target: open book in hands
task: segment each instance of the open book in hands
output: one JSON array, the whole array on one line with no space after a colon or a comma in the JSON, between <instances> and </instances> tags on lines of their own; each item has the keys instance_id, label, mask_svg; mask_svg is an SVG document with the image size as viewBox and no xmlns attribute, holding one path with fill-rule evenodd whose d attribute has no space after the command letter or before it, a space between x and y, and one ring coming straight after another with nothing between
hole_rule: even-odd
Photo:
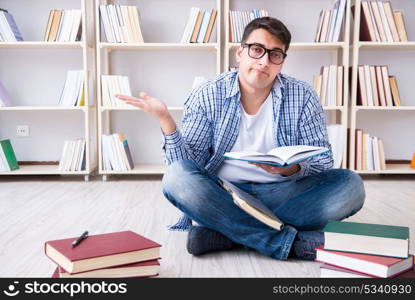
<instances>
[{"instance_id":1,"label":"open book in hands","mask_svg":"<svg viewBox=\"0 0 415 300\"><path fill-rule=\"evenodd\" d=\"M250 194L245 192L229 182L221 178L223 188L231 195L235 204L247 213L255 218L261 222L279 231L283 229L284 225L282 221L273 213L273 211L263 204L261 201Z\"/></svg>"},{"instance_id":2,"label":"open book in hands","mask_svg":"<svg viewBox=\"0 0 415 300\"><path fill-rule=\"evenodd\" d=\"M299 145L295 146L287 146L274 148L267 153L262 153L254 151L227 152L223 155L227 159L231 159L252 162L256 163L272 165L280 167L286 167L298 163L302 161L310 158L314 156L322 154L329 151L329 149L324 147L320 147L304 145Z\"/></svg>"}]
</instances>

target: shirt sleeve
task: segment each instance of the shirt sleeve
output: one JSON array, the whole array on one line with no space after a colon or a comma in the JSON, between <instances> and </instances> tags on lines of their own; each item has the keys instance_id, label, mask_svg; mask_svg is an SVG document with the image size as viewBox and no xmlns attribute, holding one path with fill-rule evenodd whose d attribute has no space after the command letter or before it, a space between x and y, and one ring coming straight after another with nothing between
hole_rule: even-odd
<instances>
[{"instance_id":1,"label":"shirt sleeve","mask_svg":"<svg viewBox=\"0 0 415 300\"><path fill-rule=\"evenodd\" d=\"M164 152L165 161L168 165L176 161L183 160L192 160L202 166L206 164L209 157L209 153L212 143L212 134L213 130L211 121L208 118L203 103L207 103L205 92L204 94L200 88L195 90L190 94L185 103L182 121L182 130L177 129L174 133L168 134L162 134L162 149Z\"/></svg>"},{"instance_id":2,"label":"shirt sleeve","mask_svg":"<svg viewBox=\"0 0 415 300\"><path fill-rule=\"evenodd\" d=\"M300 117L299 126L299 144L330 148L330 151L320 155L313 157L310 159L299 163L301 169L298 173L298 177L306 176L326 170L333 167L333 157L330 142L329 144L324 112L322 107L315 92L311 89L306 92L306 98L304 107Z\"/></svg>"}]
</instances>

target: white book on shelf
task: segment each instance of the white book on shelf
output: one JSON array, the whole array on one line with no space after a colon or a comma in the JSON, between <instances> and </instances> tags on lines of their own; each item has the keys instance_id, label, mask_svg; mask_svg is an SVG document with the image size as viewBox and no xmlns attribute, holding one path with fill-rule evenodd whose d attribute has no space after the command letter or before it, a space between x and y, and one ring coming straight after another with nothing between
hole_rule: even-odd
<instances>
[{"instance_id":1,"label":"white book on shelf","mask_svg":"<svg viewBox=\"0 0 415 300\"><path fill-rule=\"evenodd\" d=\"M2 11L0 11L0 30L5 38L5 41L10 42L16 42L17 40L7 20L5 13Z\"/></svg>"},{"instance_id":2,"label":"white book on shelf","mask_svg":"<svg viewBox=\"0 0 415 300\"><path fill-rule=\"evenodd\" d=\"M111 42L110 43L116 42L115 35L115 34L112 28L112 23L111 25L109 14L107 5L100 5L99 7L102 27L104 31L107 42Z\"/></svg>"},{"instance_id":3,"label":"white book on shelf","mask_svg":"<svg viewBox=\"0 0 415 300\"><path fill-rule=\"evenodd\" d=\"M78 161L78 165L76 169L77 171L81 171L82 170L82 166L84 161L85 155L86 144L86 140L84 139L82 139L81 142L81 148L80 155Z\"/></svg>"},{"instance_id":4,"label":"white book on shelf","mask_svg":"<svg viewBox=\"0 0 415 300\"><path fill-rule=\"evenodd\" d=\"M116 19L117 21L118 29L122 43L126 43L128 42L126 34L126 30L125 25L123 21L121 10L121 6L120 5L116 5L114 6L115 10Z\"/></svg>"},{"instance_id":5,"label":"white book on shelf","mask_svg":"<svg viewBox=\"0 0 415 300\"><path fill-rule=\"evenodd\" d=\"M120 94L130 96L132 96L129 80L128 76L119 76L120 80L119 81L121 89ZM126 103L126 102L119 99L118 98L118 102L124 107L131 107L131 105Z\"/></svg>"},{"instance_id":6,"label":"white book on shelf","mask_svg":"<svg viewBox=\"0 0 415 300\"><path fill-rule=\"evenodd\" d=\"M340 2L336 18L335 26L333 35L332 42L339 42L340 36L341 31L344 17L346 10L346 8L347 0L340 0Z\"/></svg>"},{"instance_id":7,"label":"white book on shelf","mask_svg":"<svg viewBox=\"0 0 415 300\"><path fill-rule=\"evenodd\" d=\"M367 100L368 106L374 106L373 96L372 89L372 84L371 80L370 71L369 65L364 65L364 75L365 79L366 89Z\"/></svg>"},{"instance_id":8,"label":"white book on shelf","mask_svg":"<svg viewBox=\"0 0 415 300\"><path fill-rule=\"evenodd\" d=\"M374 166L373 161L374 163L373 150L373 137L369 135L367 141L367 166L367 170L372 171L374 171Z\"/></svg>"},{"instance_id":9,"label":"white book on shelf","mask_svg":"<svg viewBox=\"0 0 415 300\"><path fill-rule=\"evenodd\" d=\"M111 107L116 107L117 105L118 100L115 97L115 96L117 93L116 86L114 81L116 80L116 76L112 75L111 75L109 76L108 77L108 81L109 93L110 97Z\"/></svg>"},{"instance_id":10,"label":"white book on shelf","mask_svg":"<svg viewBox=\"0 0 415 300\"><path fill-rule=\"evenodd\" d=\"M231 33L230 42L233 43L236 41L235 32L236 31L235 27L234 18L234 14L232 10L230 10L229 13L229 24Z\"/></svg>"},{"instance_id":11,"label":"white book on shelf","mask_svg":"<svg viewBox=\"0 0 415 300\"><path fill-rule=\"evenodd\" d=\"M102 134L101 137L101 142L102 160L102 165L103 169L107 171L111 171L112 170L110 160L109 154L108 137L106 134Z\"/></svg>"},{"instance_id":12,"label":"white book on shelf","mask_svg":"<svg viewBox=\"0 0 415 300\"><path fill-rule=\"evenodd\" d=\"M330 65L329 68L329 76L328 95L328 106L336 106L337 90L337 65Z\"/></svg>"},{"instance_id":13,"label":"white book on shelf","mask_svg":"<svg viewBox=\"0 0 415 300\"><path fill-rule=\"evenodd\" d=\"M194 28L195 27L198 15L201 9L199 8L195 8L197 9L193 10L193 13L190 25L188 34L187 34L185 43L190 43L190 42Z\"/></svg>"},{"instance_id":14,"label":"white book on shelf","mask_svg":"<svg viewBox=\"0 0 415 300\"><path fill-rule=\"evenodd\" d=\"M131 20L134 30L135 34L134 38L137 43L144 43L143 35L142 32L142 28L140 20L141 20L139 11L137 7L135 6L131 6L129 7L130 19Z\"/></svg>"},{"instance_id":15,"label":"white book on shelf","mask_svg":"<svg viewBox=\"0 0 415 300\"><path fill-rule=\"evenodd\" d=\"M112 26L115 37L115 41L116 43L120 43L122 42L119 30L119 24L116 13L115 5L107 5L108 12L110 20L111 26Z\"/></svg>"},{"instance_id":16,"label":"white book on shelf","mask_svg":"<svg viewBox=\"0 0 415 300\"><path fill-rule=\"evenodd\" d=\"M119 171L124 171L123 163L122 162L121 158L121 154L120 150L118 146L117 136L116 134L112 134L111 137L111 145L113 150L114 158L114 162L116 166L116 170Z\"/></svg>"},{"instance_id":17,"label":"white book on shelf","mask_svg":"<svg viewBox=\"0 0 415 300\"><path fill-rule=\"evenodd\" d=\"M78 139L73 141L74 143L74 152L72 153L71 162L70 166L69 171L75 171L75 170L77 163L77 158L79 154L80 148L80 140Z\"/></svg>"},{"instance_id":18,"label":"white book on shelf","mask_svg":"<svg viewBox=\"0 0 415 300\"><path fill-rule=\"evenodd\" d=\"M62 36L63 28L67 19L67 11L62 9L61 16L57 32L55 40L57 42L62 42Z\"/></svg>"},{"instance_id":19,"label":"white book on shelf","mask_svg":"<svg viewBox=\"0 0 415 300\"><path fill-rule=\"evenodd\" d=\"M115 155L113 152L112 142L112 138L111 135L102 135L106 137L102 140L105 141L105 147L108 159L108 161L110 168L109 170L117 171L117 166L115 163Z\"/></svg>"},{"instance_id":20,"label":"white book on shelf","mask_svg":"<svg viewBox=\"0 0 415 300\"><path fill-rule=\"evenodd\" d=\"M319 42L326 42L327 31L328 29L328 25L330 17L330 10L326 9L323 12L323 17L322 30L321 30Z\"/></svg>"},{"instance_id":21,"label":"white book on shelf","mask_svg":"<svg viewBox=\"0 0 415 300\"><path fill-rule=\"evenodd\" d=\"M186 43L187 41L188 31L189 33L191 21L193 16L193 12L196 8L195 7L191 7L188 17L188 18L185 25L180 43Z\"/></svg>"},{"instance_id":22,"label":"white book on shelf","mask_svg":"<svg viewBox=\"0 0 415 300\"><path fill-rule=\"evenodd\" d=\"M82 11L78 9L74 9L76 10L73 10L73 21L70 36L69 41L71 42L75 42L82 22Z\"/></svg>"},{"instance_id":23,"label":"white book on shelf","mask_svg":"<svg viewBox=\"0 0 415 300\"><path fill-rule=\"evenodd\" d=\"M391 91L389 80L389 77L388 70L387 66L381 66L382 76L385 94L386 101L386 105L389 106L393 106L393 103Z\"/></svg>"},{"instance_id":24,"label":"white book on shelf","mask_svg":"<svg viewBox=\"0 0 415 300\"><path fill-rule=\"evenodd\" d=\"M328 100L327 102L328 96L328 87L329 71L329 67L327 66L323 66L322 78L321 97L321 102L322 106L327 106L328 104Z\"/></svg>"},{"instance_id":25,"label":"white book on shelf","mask_svg":"<svg viewBox=\"0 0 415 300\"><path fill-rule=\"evenodd\" d=\"M373 137L373 143L372 148L373 146L374 165L374 170L376 171L380 171L381 169L380 161L379 148L378 139L377 137Z\"/></svg>"},{"instance_id":26,"label":"white book on shelf","mask_svg":"<svg viewBox=\"0 0 415 300\"><path fill-rule=\"evenodd\" d=\"M336 93L336 106L342 106L343 104L343 96L344 78L344 66L337 66L337 84Z\"/></svg>"},{"instance_id":27,"label":"white book on shelf","mask_svg":"<svg viewBox=\"0 0 415 300\"><path fill-rule=\"evenodd\" d=\"M70 169L71 162L71 158L73 154L74 150L74 141L70 140L72 141L68 141L68 147L67 152L63 169L63 171L69 171Z\"/></svg>"},{"instance_id":28,"label":"white book on shelf","mask_svg":"<svg viewBox=\"0 0 415 300\"><path fill-rule=\"evenodd\" d=\"M124 6L120 6L121 18L124 25L123 27L124 33L125 38L128 43L135 43L134 36L132 25L130 21L128 9L128 6L122 5Z\"/></svg>"},{"instance_id":29,"label":"white book on shelf","mask_svg":"<svg viewBox=\"0 0 415 300\"><path fill-rule=\"evenodd\" d=\"M382 21L383 27L385 31L386 38L388 42L393 42L393 38L392 34L391 29L387 20L383 4L383 2L378 1L377 4L379 9L380 15Z\"/></svg>"},{"instance_id":30,"label":"white book on shelf","mask_svg":"<svg viewBox=\"0 0 415 300\"><path fill-rule=\"evenodd\" d=\"M65 140L63 149L62 151L61 158L59 162L58 170L61 171L63 171L63 167L65 163L66 157L68 146L68 141L66 141Z\"/></svg>"},{"instance_id":31,"label":"white book on shelf","mask_svg":"<svg viewBox=\"0 0 415 300\"><path fill-rule=\"evenodd\" d=\"M314 42L319 42L321 32L322 28L323 21L324 15L324 10L321 10L320 13L318 21L318 24L314 40Z\"/></svg>"},{"instance_id":32,"label":"white book on shelf","mask_svg":"<svg viewBox=\"0 0 415 300\"><path fill-rule=\"evenodd\" d=\"M114 91L115 91L113 95L114 102L116 107L122 107L123 105L123 101L114 96L117 94L121 94L121 90L120 81L121 76L114 76L113 79L114 87Z\"/></svg>"},{"instance_id":33,"label":"white book on shelf","mask_svg":"<svg viewBox=\"0 0 415 300\"><path fill-rule=\"evenodd\" d=\"M329 28L328 36L327 38L327 42L331 42L333 41L335 25L338 12L340 3L340 0L337 0L334 5L332 11L332 17L330 21Z\"/></svg>"},{"instance_id":34,"label":"white book on shelf","mask_svg":"<svg viewBox=\"0 0 415 300\"><path fill-rule=\"evenodd\" d=\"M333 168L340 168L343 159L344 145L344 138L343 129L344 129L343 125L339 124L331 124L327 126L328 137L332 148L332 150L334 163Z\"/></svg>"},{"instance_id":35,"label":"white book on shelf","mask_svg":"<svg viewBox=\"0 0 415 300\"><path fill-rule=\"evenodd\" d=\"M131 169L130 165L129 164L127 155L124 148L123 141L122 143L120 134L117 133L116 136L117 143L119 150L120 154L120 158L123 169L124 170L130 171Z\"/></svg>"},{"instance_id":36,"label":"white book on shelf","mask_svg":"<svg viewBox=\"0 0 415 300\"><path fill-rule=\"evenodd\" d=\"M79 71L77 72L78 80L78 92L76 101L75 106L81 106L81 101L84 96L85 80L83 71Z\"/></svg>"},{"instance_id":37,"label":"white book on shelf","mask_svg":"<svg viewBox=\"0 0 415 300\"><path fill-rule=\"evenodd\" d=\"M68 102L67 98L70 97L70 92L73 84L74 76L73 72L70 70L66 72L68 73L67 74L63 90L60 97L59 104L62 106L67 106L67 102Z\"/></svg>"},{"instance_id":38,"label":"white book on shelf","mask_svg":"<svg viewBox=\"0 0 415 300\"><path fill-rule=\"evenodd\" d=\"M70 42L72 28L73 28L75 20L75 10L71 10L73 9L69 10L68 11L68 19L64 33L64 37L63 41L66 42Z\"/></svg>"},{"instance_id":39,"label":"white book on shelf","mask_svg":"<svg viewBox=\"0 0 415 300\"><path fill-rule=\"evenodd\" d=\"M204 38L206 34L210 18L211 14L211 12L209 11L205 11L201 25L198 35L197 39L197 43L203 43Z\"/></svg>"}]
</instances>

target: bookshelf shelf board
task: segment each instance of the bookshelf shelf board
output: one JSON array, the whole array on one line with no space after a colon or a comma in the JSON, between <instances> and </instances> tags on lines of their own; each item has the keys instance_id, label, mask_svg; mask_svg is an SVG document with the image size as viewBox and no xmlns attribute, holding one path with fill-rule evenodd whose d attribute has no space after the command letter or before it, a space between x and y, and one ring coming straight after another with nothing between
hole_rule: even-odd
<instances>
[{"instance_id":1,"label":"bookshelf shelf board","mask_svg":"<svg viewBox=\"0 0 415 300\"><path fill-rule=\"evenodd\" d=\"M355 111L364 110L378 110L383 111L387 110L396 111L411 111L415 110L415 106L353 106L353 108Z\"/></svg>"},{"instance_id":2,"label":"bookshelf shelf board","mask_svg":"<svg viewBox=\"0 0 415 300\"><path fill-rule=\"evenodd\" d=\"M38 165L34 164L36 165L20 165L20 168L16 170L8 172L0 172L0 175L76 175L89 174L89 172L87 171L76 171L72 172L66 171L60 171L57 164L53 165L44 165L40 164Z\"/></svg>"},{"instance_id":3,"label":"bookshelf shelf board","mask_svg":"<svg viewBox=\"0 0 415 300\"><path fill-rule=\"evenodd\" d=\"M290 50L334 50L342 48L346 46L344 42L330 43L318 43L311 42L307 43L291 43L289 49ZM240 43L228 43L228 46L230 50L234 50L235 48L239 47Z\"/></svg>"},{"instance_id":4,"label":"bookshelf shelf board","mask_svg":"<svg viewBox=\"0 0 415 300\"><path fill-rule=\"evenodd\" d=\"M60 111L87 111L87 107L73 107L53 106L16 106L12 107L0 107L0 111L36 111L34 110L43 111L47 110Z\"/></svg>"},{"instance_id":5,"label":"bookshelf shelf board","mask_svg":"<svg viewBox=\"0 0 415 300\"><path fill-rule=\"evenodd\" d=\"M336 110L343 111L344 109L344 107L342 106L323 106L323 110L331 111L332 110Z\"/></svg>"},{"instance_id":6,"label":"bookshelf shelf board","mask_svg":"<svg viewBox=\"0 0 415 300\"><path fill-rule=\"evenodd\" d=\"M134 169L130 171L110 171L102 170L101 169L100 174L164 174L164 173L166 166L164 165L135 165Z\"/></svg>"},{"instance_id":7,"label":"bookshelf shelf board","mask_svg":"<svg viewBox=\"0 0 415 300\"><path fill-rule=\"evenodd\" d=\"M415 50L415 42L358 42L356 47L360 47L362 49L383 49L400 50L398 49L405 50Z\"/></svg>"},{"instance_id":8,"label":"bookshelf shelf board","mask_svg":"<svg viewBox=\"0 0 415 300\"><path fill-rule=\"evenodd\" d=\"M40 41L26 42L22 41L24 42L0 42L0 48L15 49L75 49L79 48L79 49L83 48L83 42L48 42Z\"/></svg>"},{"instance_id":9,"label":"bookshelf shelf board","mask_svg":"<svg viewBox=\"0 0 415 300\"><path fill-rule=\"evenodd\" d=\"M415 174L415 169L411 168L409 164L410 163L406 164L386 164L386 170L374 171L356 171L357 173L362 174Z\"/></svg>"},{"instance_id":10,"label":"bookshelf shelf board","mask_svg":"<svg viewBox=\"0 0 415 300\"><path fill-rule=\"evenodd\" d=\"M111 107L105 106L107 107L101 107L101 112L106 111L120 111L118 110L124 111L130 111L128 110L136 111L141 111L141 108L135 107ZM182 111L183 109L183 107L168 107L168 110L171 111Z\"/></svg>"},{"instance_id":11,"label":"bookshelf shelf board","mask_svg":"<svg viewBox=\"0 0 415 300\"><path fill-rule=\"evenodd\" d=\"M198 51L207 50L212 50L216 51L219 47L217 43L100 43L99 45L101 49L116 50L200 50Z\"/></svg>"}]
</instances>

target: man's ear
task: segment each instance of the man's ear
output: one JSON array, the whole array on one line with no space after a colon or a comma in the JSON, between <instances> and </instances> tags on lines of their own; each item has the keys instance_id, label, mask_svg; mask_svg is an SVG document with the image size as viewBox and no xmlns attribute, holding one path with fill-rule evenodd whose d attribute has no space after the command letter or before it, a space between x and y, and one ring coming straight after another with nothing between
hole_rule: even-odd
<instances>
[{"instance_id":1,"label":"man's ear","mask_svg":"<svg viewBox=\"0 0 415 300\"><path fill-rule=\"evenodd\" d=\"M235 58L237 63L239 63L241 59L242 52L244 48L241 46L240 45L236 51L235 56Z\"/></svg>"}]
</instances>

